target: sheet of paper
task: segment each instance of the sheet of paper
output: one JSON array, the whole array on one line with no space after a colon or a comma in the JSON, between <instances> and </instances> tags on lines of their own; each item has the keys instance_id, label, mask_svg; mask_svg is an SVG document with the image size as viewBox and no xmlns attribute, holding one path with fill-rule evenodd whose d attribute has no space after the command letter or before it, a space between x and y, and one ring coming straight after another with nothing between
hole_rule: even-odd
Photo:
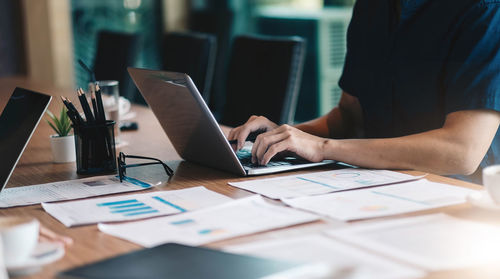
<instances>
[{"instance_id":1,"label":"sheet of paper","mask_svg":"<svg viewBox=\"0 0 500 279\"><path fill-rule=\"evenodd\" d=\"M151 184L130 178L120 183L119 179L113 176L98 176L82 179L65 181L28 186L8 188L1 191L0 196L0 208L38 204L45 202L62 201L110 194L144 190L153 186Z\"/></svg>"},{"instance_id":2,"label":"sheet of paper","mask_svg":"<svg viewBox=\"0 0 500 279\"><path fill-rule=\"evenodd\" d=\"M359 190L332 193L324 195L303 197L292 199L283 199L283 202L293 207L313 212L325 216L345 221L386 216L424 210L462 203L466 202L467 195L476 191L465 188L431 182L424 179L404 183Z\"/></svg>"},{"instance_id":3,"label":"sheet of paper","mask_svg":"<svg viewBox=\"0 0 500 279\"><path fill-rule=\"evenodd\" d=\"M432 214L422 216L355 225L346 228L328 231L329 235L406 262L411 263L431 271L463 268L500 261L500 227L453 217L443 214Z\"/></svg>"},{"instance_id":4,"label":"sheet of paper","mask_svg":"<svg viewBox=\"0 0 500 279\"><path fill-rule=\"evenodd\" d=\"M421 178L396 172L381 170L351 169L342 169L339 170L320 172L298 175L294 175L272 178L251 180L239 182L230 182L229 185L260 194L273 199L290 198L295 198L305 196L323 194L350 189L355 189L373 186L395 183L414 180Z\"/></svg>"},{"instance_id":5,"label":"sheet of paper","mask_svg":"<svg viewBox=\"0 0 500 279\"><path fill-rule=\"evenodd\" d=\"M122 224L99 224L99 229L104 232L146 247L150 247L169 242L174 242L189 245L200 245L229 238L285 227L317 220L318 216L286 207L272 204L267 202L260 196L252 196L232 201L216 206L173 216L161 217Z\"/></svg>"},{"instance_id":6,"label":"sheet of paper","mask_svg":"<svg viewBox=\"0 0 500 279\"><path fill-rule=\"evenodd\" d=\"M421 270L403 265L369 253L360 249L319 234L308 235L284 239L263 241L234 246L228 246L223 249L229 252L253 255L255 256L292 262L305 263L322 263L330 265L337 269L346 268L351 268L354 270L347 276L342 278L356 279L371 278L399 279L400 278L416 278L424 276L425 272Z\"/></svg>"},{"instance_id":7,"label":"sheet of paper","mask_svg":"<svg viewBox=\"0 0 500 279\"><path fill-rule=\"evenodd\" d=\"M59 203L42 203L42 207L52 216L68 227L79 225L90 224L102 222L125 221L175 214L225 203L233 199L209 190L204 187L200 186L181 190L167 191L160 191L149 193L116 196L107 198L98 198Z\"/></svg>"}]
</instances>

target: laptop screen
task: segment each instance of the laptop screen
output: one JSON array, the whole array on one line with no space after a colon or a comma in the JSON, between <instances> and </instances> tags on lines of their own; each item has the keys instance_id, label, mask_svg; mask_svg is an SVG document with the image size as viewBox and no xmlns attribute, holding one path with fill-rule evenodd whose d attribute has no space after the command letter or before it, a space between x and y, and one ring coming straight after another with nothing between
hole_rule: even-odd
<instances>
[{"instance_id":1,"label":"laptop screen","mask_svg":"<svg viewBox=\"0 0 500 279\"><path fill-rule=\"evenodd\" d=\"M38 124L52 97L46 95L20 88L16 88L10 98L8 102L0 116L0 152L1 156L0 165L0 191L5 186L11 174L31 136L34 130Z\"/></svg>"}]
</instances>

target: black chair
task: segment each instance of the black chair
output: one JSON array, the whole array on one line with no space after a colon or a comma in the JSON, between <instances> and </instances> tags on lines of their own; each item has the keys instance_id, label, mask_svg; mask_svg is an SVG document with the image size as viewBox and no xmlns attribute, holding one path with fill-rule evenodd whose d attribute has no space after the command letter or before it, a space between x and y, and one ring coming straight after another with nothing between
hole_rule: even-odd
<instances>
[{"instance_id":1,"label":"black chair","mask_svg":"<svg viewBox=\"0 0 500 279\"><path fill-rule=\"evenodd\" d=\"M216 50L216 37L210 34L189 32L184 33L176 32L165 34L163 42L163 70L186 73L190 76L202 95L208 105L210 98L210 91L214 70Z\"/></svg>"},{"instance_id":2,"label":"black chair","mask_svg":"<svg viewBox=\"0 0 500 279\"><path fill-rule=\"evenodd\" d=\"M305 50L305 41L299 37L244 36L237 36L234 41L229 62L225 88L226 98L221 123L231 126L241 125L252 115L262 115L278 124L292 123L295 111L298 93L303 66Z\"/></svg>"},{"instance_id":3,"label":"black chair","mask_svg":"<svg viewBox=\"0 0 500 279\"><path fill-rule=\"evenodd\" d=\"M120 94L133 102L140 103L145 103L128 74L127 67L134 66L140 50L141 38L139 34L124 33L109 31L100 31L98 34L96 55L95 57L93 69L97 80L115 80L119 81Z\"/></svg>"}]
</instances>

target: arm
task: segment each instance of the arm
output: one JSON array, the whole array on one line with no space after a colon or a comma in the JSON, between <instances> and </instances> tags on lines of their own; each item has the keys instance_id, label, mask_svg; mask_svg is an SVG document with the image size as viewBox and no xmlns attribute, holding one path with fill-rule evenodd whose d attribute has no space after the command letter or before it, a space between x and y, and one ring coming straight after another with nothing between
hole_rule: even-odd
<instances>
[{"instance_id":1,"label":"arm","mask_svg":"<svg viewBox=\"0 0 500 279\"><path fill-rule=\"evenodd\" d=\"M324 159L332 159L363 167L385 169L414 169L441 174L470 174L476 169L487 151L495 135L500 123L500 113L492 110L469 110L453 112L447 115L446 120L442 128L437 129L422 133L396 138L372 139L351 139L339 140L327 139L311 135L289 126L284 125L270 132L260 135L255 142L252 152L259 163L265 164L276 154L283 151L291 151L304 158L313 161L320 161Z\"/></svg>"}]
</instances>

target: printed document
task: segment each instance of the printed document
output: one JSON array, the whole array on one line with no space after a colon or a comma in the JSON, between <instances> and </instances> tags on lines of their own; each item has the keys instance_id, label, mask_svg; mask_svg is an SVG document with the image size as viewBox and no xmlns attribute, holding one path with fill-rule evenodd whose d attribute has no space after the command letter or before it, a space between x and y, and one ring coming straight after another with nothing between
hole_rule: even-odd
<instances>
[{"instance_id":1,"label":"printed document","mask_svg":"<svg viewBox=\"0 0 500 279\"><path fill-rule=\"evenodd\" d=\"M216 206L176 215L132 222L124 224L98 224L101 231L146 247L151 247L165 243L172 242L195 246L230 238L314 221L319 218L315 215L286 207L272 204L265 201L262 197L257 195L232 201Z\"/></svg>"},{"instance_id":2,"label":"printed document","mask_svg":"<svg viewBox=\"0 0 500 279\"><path fill-rule=\"evenodd\" d=\"M303 197L292 199L283 199L283 202L293 207L313 212L325 216L340 220L346 221L386 216L430 209L462 203L466 202L466 196L476 191L464 188L433 182L425 180L420 180L380 187L333 193L324 195Z\"/></svg>"},{"instance_id":3,"label":"printed document","mask_svg":"<svg viewBox=\"0 0 500 279\"><path fill-rule=\"evenodd\" d=\"M351 273L342 278L356 279L373 278L396 279L403 278L419 278L425 275L424 271L397 263L372 254L347 244L342 243L336 240L320 234L309 235L283 239L254 242L247 244L225 247L224 250L234 253L246 254L261 257L292 262L303 263L321 263L329 265L338 270L344 268L348 268L352 269Z\"/></svg>"},{"instance_id":4,"label":"printed document","mask_svg":"<svg viewBox=\"0 0 500 279\"><path fill-rule=\"evenodd\" d=\"M79 225L107 222L133 220L180 213L211 206L224 203L233 199L209 190L204 187L200 186L181 190L165 191L159 191L141 194L123 195L111 197L90 199L59 203L42 203L42 207L52 216L68 227Z\"/></svg>"},{"instance_id":5,"label":"printed document","mask_svg":"<svg viewBox=\"0 0 500 279\"><path fill-rule=\"evenodd\" d=\"M134 179L128 178L121 183L117 177L113 176L98 176L82 179L65 181L50 183L28 186L8 188L3 190L0 194L0 208L38 204L45 202L62 201L118 193L143 190L150 188L154 185Z\"/></svg>"},{"instance_id":6,"label":"printed document","mask_svg":"<svg viewBox=\"0 0 500 279\"><path fill-rule=\"evenodd\" d=\"M453 217L443 214L428 215L355 225L344 228L328 231L329 235L354 244L421 267L427 270L432 271L465 268L500 261L500 227L484 223Z\"/></svg>"},{"instance_id":7,"label":"printed document","mask_svg":"<svg viewBox=\"0 0 500 279\"><path fill-rule=\"evenodd\" d=\"M260 194L273 199L294 198L305 196L316 195L351 189L355 189L402 182L414 180L421 178L397 172L382 170L350 169L341 169L339 170L320 172L298 175L294 175L272 178L251 180L239 182L230 182L229 185L256 193Z\"/></svg>"}]
</instances>

